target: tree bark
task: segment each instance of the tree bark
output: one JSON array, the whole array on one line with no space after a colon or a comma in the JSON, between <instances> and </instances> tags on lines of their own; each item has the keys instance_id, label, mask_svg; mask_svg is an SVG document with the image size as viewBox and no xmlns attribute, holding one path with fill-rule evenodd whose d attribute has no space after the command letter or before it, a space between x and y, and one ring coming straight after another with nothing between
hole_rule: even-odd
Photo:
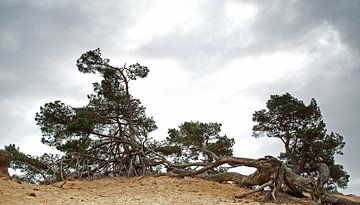
<instances>
[{"instance_id":1,"label":"tree bark","mask_svg":"<svg viewBox=\"0 0 360 205\"><path fill-rule=\"evenodd\" d=\"M10 159L9 157L4 150L0 150L0 177L3 177L10 178L10 176L8 172L8 168L10 164Z\"/></svg>"},{"instance_id":2,"label":"tree bark","mask_svg":"<svg viewBox=\"0 0 360 205\"><path fill-rule=\"evenodd\" d=\"M239 173L235 172L225 172L227 173L222 173L218 174L208 175L198 176L198 178L201 178L209 181L222 182L226 182L231 181L235 183L236 184L242 184L243 182L244 177L248 177L245 175L243 175Z\"/></svg>"}]
</instances>

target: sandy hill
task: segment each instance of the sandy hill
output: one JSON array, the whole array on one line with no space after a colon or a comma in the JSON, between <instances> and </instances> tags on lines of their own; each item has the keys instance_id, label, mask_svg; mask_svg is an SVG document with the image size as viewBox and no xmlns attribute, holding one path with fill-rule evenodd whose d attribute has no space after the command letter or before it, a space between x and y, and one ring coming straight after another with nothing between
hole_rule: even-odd
<instances>
[{"instance_id":1,"label":"sandy hill","mask_svg":"<svg viewBox=\"0 0 360 205\"><path fill-rule=\"evenodd\" d=\"M247 189L239 188L230 184L223 184L197 179L181 179L166 177L145 177L141 178L133 178L129 179L123 178L110 178L95 180L67 181L63 186L63 188L59 188L52 185L32 185L13 181L0 178L0 204L96 204L208 204L272 204L257 201L257 196L253 195L242 199L235 199L234 195L248 191ZM307 200L296 201L286 200L282 203L293 204L315 204ZM62 182L55 185L60 186Z\"/></svg>"}]
</instances>

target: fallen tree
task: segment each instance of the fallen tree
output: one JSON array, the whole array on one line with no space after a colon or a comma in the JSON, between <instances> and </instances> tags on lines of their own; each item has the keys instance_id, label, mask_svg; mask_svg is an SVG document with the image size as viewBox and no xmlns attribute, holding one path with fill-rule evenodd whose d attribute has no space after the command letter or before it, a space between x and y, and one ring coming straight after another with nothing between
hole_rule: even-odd
<instances>
[{"instance_id":1,"label":"fallen tree","mask_svg":"<svg viewBox=\"0 0 360 205\"><path fill-rule=\"evenodd\" d=\"M237 198L242 198L251 194L262 191L266 188L270 189L266 198L276 201L278 196L286 192L288 194L295 196L299 196L299 192L309 193L313 199L320 203L343 204L347 205L360 204L360 203L336 196L330 192L327 191L324 185L329 179L329 169L325 163L318 163L314 168L318 175L314 177L303 177L291 171L284 166L283 162L272 156L268 156L258 159L245 158L225 156L220 157L208 150L201 149L202 152L214 160L210 162L202 162L180 163L182 164L173 163L160 156L158 156L159 163L163 164L167 167L168 171L165 175L177 177L195 177L218 182L230 181L240 186L249 187L258 186L257 188L243 194L235 196ZM207 171L222 165L227 165L231 167L243 166L256 168L255 172L249 175L244 175L234 172L228 172L210 175L204 174Z\"/></svg>"}]
</instances>

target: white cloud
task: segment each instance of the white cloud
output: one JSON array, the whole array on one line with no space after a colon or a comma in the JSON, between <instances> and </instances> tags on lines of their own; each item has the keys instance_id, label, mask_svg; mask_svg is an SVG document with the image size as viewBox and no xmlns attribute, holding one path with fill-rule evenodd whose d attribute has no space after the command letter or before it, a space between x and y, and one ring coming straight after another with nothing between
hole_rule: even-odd
<instances>
[{"instance_id":1,"label":"white cloud","mask_svg":"<svg viewBox=\"0 0 360 205\"><path fill-rule=\"evenodd\" d=\"M224 7L226 18L227 16L227 28L229 32L233 29L246 29L252 24L256 17L258 12L258 10L256 6L252 4L246 3L239 1L230 1L226 2Z\"/></svg>"},{"instance_id":2,"label":"white cloud","mask_svg":"<svg viewBox=\"0 0 360 205\"><path fill-rule=\"evenodd\" d=\"M215 87L212 89L219 89L219 94L231 96L236 92L251 86L257 83L268 83L275 82L280 79L293 74L305 66L308 60L306 53L300 53L281 52L258 56L244 57L232 60L224 65L222 69L217 70L210 78L209 82L213 82L208 87Z\"/></svg>"},{"instance_id":3,"label":"white cloud","mask_svg":"<svg viewBox=\"0 0 360 205\"><path fill-rule=\"evenodd\" d=\"M286 77L303 68L307 61L307 55L303 53L273 53L275 54L253 57L241 58L230 62L224 65L223 68L211 73L197 73L184 68L174 60L152 60L144 61L151 69L150 75L145 79L138 82L133 86L134 90L135 96L140 98L148 110L148 114L154 117L160 129L151 135L158 139L166 136L168 128L175 128L185 121L190 121L219 122L223 124L223 133L236 139L235 152L238 156L257 157L268 154L274 154L283 148L275 140L261 139L255 139L251 137L252 123L251 119L254 111L262 108L264 103L259 103L257 99L250 96L245 92L241 92L246 88L258 83L268 82L270 83Z\"/></svg>"},{"instance_id":4,"label":"white cloud","mask_svg":"<svg viewBox=\"0 0 360 205\"><path fill-rule=\"evenodd\" d=\"M196 92L197 82L194 81L194 74L183 68L176 61L169 59L164 59L160 60L143 60L142 63L150 68L150 72L147 78L136 81L131 87L134 96L140 99L145 107L147 107L147 114L154 117L160 129L152 135L160 138L164 138L168 128L177 127L182 122L192 120L197 113L192 109L196 109L196 100L191 97Z\"/></svg>"},{"instance_id":5,"label":"white cloud","mask_svg":"<svg viewBox=\"0 0 360 205\"><path fill-rule=\"evenodd\" d=\"M134 26L129 29L126 33L127 44L129 49L134 49L141 45L146 43L150 41L155 36L161 36L167 34L174 29L178 30L178 32L182 32L190 30L196 27L200 22L199 10L200 5L199 1L187 0L179 1L158 0L152 1L150 5L145 5L145 7L141 8L136 12L137 20Z\"/></svg>"}]
</instances>

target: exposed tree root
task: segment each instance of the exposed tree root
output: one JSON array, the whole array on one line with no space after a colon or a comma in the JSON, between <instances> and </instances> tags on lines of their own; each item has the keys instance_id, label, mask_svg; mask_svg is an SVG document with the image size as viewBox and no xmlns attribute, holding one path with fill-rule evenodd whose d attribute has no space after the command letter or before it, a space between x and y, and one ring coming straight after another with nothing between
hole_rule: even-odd
<instances>
[{"instance_id":1,"label":"exposed tree root","mask_svg":"<svg viewBox=\"0 0 360 205\"><path fill-rule=\"evenodd\" d=\"M255 159L232 157L222 157L212 156L215 154L211 153L213 161L209 162L199 162L184 164L175 164L168 161L163 161L163 164L167 167L169 171L166 175L170 176L183 177L187 176L201 178L207 180L220 182L231 181L240 186L251 187L257 185L258 187L254 190L235 196L235 198L241 198L262 191L269 186L270 190L268 198L276 202L276 195L285 195L283 188L286 187L288 188L287 192L294 196L301 190L311 195L314 200L321 203L351 205L360 204L360 202L357 202L342 198L340 198L328 192L324 187L324 185L329 178L329 169L325 164L319 163L316 168L319 174L316 179L302 177L287 169L285 167L281 161L271 156L266 156L263 158ZM257 169L253 174L245 175L233 172L229 172L212 175L203 174L208 171L225 164L232 166L242 166L253 167Z\"/></svg>"}]
</instances>

